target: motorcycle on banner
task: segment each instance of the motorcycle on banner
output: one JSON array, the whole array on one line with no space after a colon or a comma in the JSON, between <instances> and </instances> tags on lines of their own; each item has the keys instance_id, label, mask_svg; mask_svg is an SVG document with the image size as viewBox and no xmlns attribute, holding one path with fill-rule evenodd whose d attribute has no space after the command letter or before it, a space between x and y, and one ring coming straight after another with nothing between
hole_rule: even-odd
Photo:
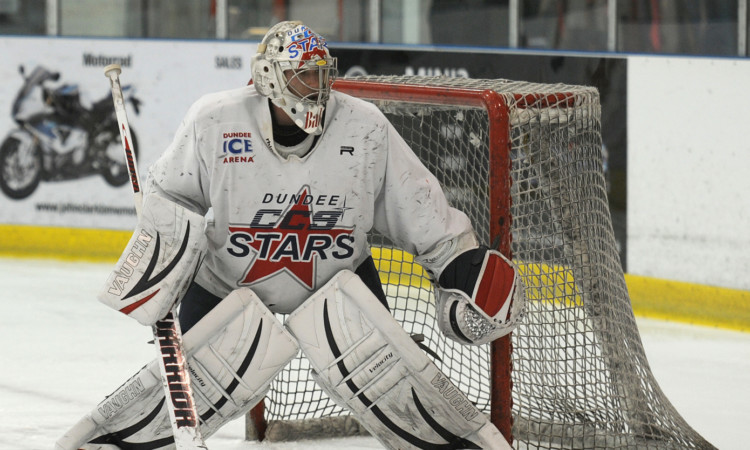
<instances>
[{"instance_id":1,"label":"motorcycle on banner","mask_svg":"<svg viewBox=\"0 0 750 450\"><path fill-rule=\"evenodd\" d=\"M87 106L82 105L78 86L71 83L51 88L49 84L59 80L60 74L38 66L27 76L22 65L18 70L25 81L12 104L12 117L18 126L9 132L0 145L0 189L11 199L24 199L35 191L41 181L57 181L75 179L90 175L100 174L111 186L121 186L129 181L129 172L122 152L120 135L112 103L112 98L109 94ZM123 86L124 101L131 104L135 114L139 113L140 101L134 96L132 86ZM134 149L138 149L135 133L131 130Z\"/></svg>"}]
</instances>

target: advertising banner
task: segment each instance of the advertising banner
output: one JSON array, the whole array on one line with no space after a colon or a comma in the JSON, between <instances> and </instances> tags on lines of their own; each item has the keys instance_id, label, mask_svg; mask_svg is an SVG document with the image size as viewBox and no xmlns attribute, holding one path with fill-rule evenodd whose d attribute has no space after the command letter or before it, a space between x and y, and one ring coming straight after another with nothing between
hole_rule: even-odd
<instances>
[{"instance_id":1,"label":"advertising banner","mask_svg":"<svg viewBox=\"0 0 750 450\"><path fill-rule=\"evenodd\" d=\"M26 38L0 38L0 51L4 56L4 64L0 66L0 165L0 223L11 224L130 230L135 226L135 212L110 93L109 81L104 75L104 67L117 62L122 68L121 80L125 96L130 125L138 154L140 176L145 180L148 167L169 144L178 125L190 105L201 95L210 92L245 85L249 79L251 58L257 47L255 43L161 41L98 39ZM31 145L38 145L38 151L28 151Z\"/></svg>"},{"instance_id":2,"label":"advertising banner","mask_svg":"<svg viewBox=\"0 0 750 450\"><path fill-rule=\"evenodd\" d=\"M104 67L113 63L120 64L130 124L138 153L140 177L145 180L149 165L165 150L188 107L203 94L245 85L250 77L250 61L258 43L222 41L190 41L0 37L0 48L7 59L0 69L0 189L0 223L8 224L131 230L135 224L135 213L112 106L108 80L104 75ZM611 211L621 254L625 254L626 89L626 59L587 55L575 56L419 49L359 48L331 45L339 61L340 77L370 74L417 75L483 78L502 78L532 82L592 85L599 89L602 105L602 129ZM39 145L39 152L28 152L29 145Z\"/></svg>"}]
</instances>

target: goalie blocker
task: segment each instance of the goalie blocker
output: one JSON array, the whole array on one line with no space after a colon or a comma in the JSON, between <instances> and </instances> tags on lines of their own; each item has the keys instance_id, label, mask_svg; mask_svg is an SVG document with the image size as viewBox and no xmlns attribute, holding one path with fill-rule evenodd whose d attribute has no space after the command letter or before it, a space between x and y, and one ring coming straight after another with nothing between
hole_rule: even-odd
<instances>
[{"instance_id":1,"label":"goalie blocker","mask_svg":"<svg viewBox=\"0 0 750 450\"><path fill-rule=\"evenodd\" d=\"M289 316L286 324L314 368L312 376L325 392L341 406L349 409L362 425L386 447L395 449L418 448L462 448L511 449L500 432L449 380L413 341L360 279L352 272L344 269Z\"/></svg>"},{"instance_id":2,"label":"goalie blocker","mask_svg":"<svg viewBox=\"0 0 750 450\"><path fill-rule=\"evenodd\" d=\"M152 194L145 197L141 216L134 232L124 251L97 297L102 303L135 319L141 324L150 326L167 315L177 301L183 297L193 278L207 247L207 241L204 234L204 217L160 196Z\"/></svg>"}]
</instances>

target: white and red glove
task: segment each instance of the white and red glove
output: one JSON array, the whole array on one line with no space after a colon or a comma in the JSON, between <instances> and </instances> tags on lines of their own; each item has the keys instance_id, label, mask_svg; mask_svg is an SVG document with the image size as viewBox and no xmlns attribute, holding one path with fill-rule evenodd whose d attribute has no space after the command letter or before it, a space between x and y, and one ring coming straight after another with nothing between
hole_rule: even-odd
<instances>
[{"instance_id":1,"label":"white and red glove","mask_svg":"<svg viewBox=\"0 0 750 450\"><path fill-rule=\"evenodd\" d=\"M500 253L483 246L464 251L448 262L440 273L436 288L437 312L440 329L447 336L461 343L475 345L485 344L505 335L513 330L523 314L526 300L524 286L516 266Z\"/></svg>"}]
</instances>

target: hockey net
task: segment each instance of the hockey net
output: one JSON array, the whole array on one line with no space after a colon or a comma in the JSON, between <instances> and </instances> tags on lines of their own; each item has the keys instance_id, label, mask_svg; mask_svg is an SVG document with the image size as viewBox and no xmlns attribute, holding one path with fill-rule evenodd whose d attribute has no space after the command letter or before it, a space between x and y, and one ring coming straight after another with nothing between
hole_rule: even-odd
<instances>
[{"instance_id":1,"label":"hockey net","mask_svg":"<svg viewBox=\"0 0 750 450\"><path fill-rule=\"evenodd\" d=\"M410 255L393 248L384 236L371 235L372 251L394 316L410 334L425 337L422 343L437 353L436 364L479 407L518 448L713 448L683 420L661 391L650 370L636 326L614 238L603 170L599 96L595 88L557 84L552 85L496 80L394 76L339 79L333 88L371 101L379 106L427 167L438 177L451 203L469 215L482 242L495 246L519 263L529 299L526 316L511 336L481 347L462 346L444 337L437 329L431 284ZM278 440L337 436L364 433L348 413L334 404L311 380L309 363L300 355L276 378L265 400L248 415L248 437Z\"/></svg>"}]
</instances>

